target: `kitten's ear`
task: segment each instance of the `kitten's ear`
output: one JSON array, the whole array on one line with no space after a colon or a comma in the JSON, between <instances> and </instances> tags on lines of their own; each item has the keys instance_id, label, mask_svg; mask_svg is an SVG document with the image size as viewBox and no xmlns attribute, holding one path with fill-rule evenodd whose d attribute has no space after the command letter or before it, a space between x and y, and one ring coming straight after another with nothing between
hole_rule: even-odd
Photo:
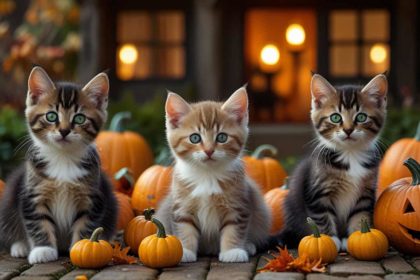
<instances>
[{"instance_id":1,"label":"kitten's ear","mask_svg":"<svg viewBox=\"0 0 420 280\"><path fill-rule=\"evenodd\" d=\"M361 92L368 97L369 101L373 103L379 108L380 108L386 105L388 86L387 78L384 74L380 74L376 76L363 88Z\"/></svg>"},{"instance_id":2,"label":"kitten's ear","mask_svg":"<svg viewBox=\"0 0 420 280\"><path fill-rule=\"evenodd\" d=\"M167 122L171 124L173 128L174 128L178 127L179 123L182 118L183 117L191 111L191 107L182 97L175 93L171 92L168 91L167 99L166 102L165 106L166 116Z\"/></svg>"},{"instance_id":3,"label":"kitten's ear","mask_svg":"<svg viewBox=\"0 0 420 280\"><path fill-rule=\"evenodd\" d=\"M248 97L245 85L234 92L229 98L222 106L221 109L227 112L235 117L239 123L243 123L247 124L248 122Z\"/></svg>"},{"instance_id":4,"label":"kitten's ear","mask_svg":"<svg viewBox=\"0 0 420 280\"><path fill-rule=\"evenodd\" d=\"M29 76L28 81L28 93L26 103L27 106L30 106L36 104L40 98L54 91L56 87L50 78L43 68L36 66L32 70Z\"/></svg>"},{"instance_id":5,"label":"kitten's ear","mask_svg":"<svg viewBox=\"0 0 420 280\"><path fill-rule=\"evenodd\" d=\"M318 109L323 105L325 101L329 99L329 97L336 93L336 90L325 78L318 74L314 74L312 77L311 84L312 104L313 108L315 106L316 109Z\"/></svg>"},{"instance_id":6,"label":"kitten's ear","mask_svg":"<svg viewBox=\"0 0 420 280\"><path fill-rule=\"evenodd\" d=\"M105 110L108 104L109 85L109 81L108 76L104 73L100 73L93 78L83 87L82 91L96 104L96 108L101 110Z\"/></svg>"}]
</instances>

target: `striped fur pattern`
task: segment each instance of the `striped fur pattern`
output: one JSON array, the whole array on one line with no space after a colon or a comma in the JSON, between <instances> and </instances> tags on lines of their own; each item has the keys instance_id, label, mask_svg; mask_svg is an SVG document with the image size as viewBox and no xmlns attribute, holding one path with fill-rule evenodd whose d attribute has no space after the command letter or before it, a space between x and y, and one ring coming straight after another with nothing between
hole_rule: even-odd
<instances>
[{"instance_id":1,"label":"striped fur pattern","mask_svg":"<svg viewBox=\"0 0 420 280\"><path fill-rule=\"evenodd\" d=\"M179 237L183 245L183 262L193 262L197 260L197 253L213 255L217 253L221 262L243 262L248 261L249 255L255 254L258 247L262 246L267 239L270 226L270 215L259 190L256 186L245 174L241 157L248 134L248 100L245 88L239 88L224 104L208 101L190 105L179 96L170 92L166 104L167 136L170 147L175 158L174 174L170 193L160 206L157 215L169 231Z\"/></svg>"},{"instance_id":2,"label":"striped fur pattern","mask_svg":"<svg viewBox=\"0 0 420 280\"><path fill-rule=\"evenodd\" d=\"M362 215L371 221L375 200L377 169L381 154L377 141L379 133L384 124L386 112L387 81L385 75L379 75L372 79L364 88L356 86L345 86L335 88L320 75L314 74L312 81L312 106L311 117L317 135L316 146L311 155L307 156L298 166L291 177L289 183L290 192L285 202L286 226L277 238L281 243L286 244L290 247L296 246L302 237L311 233L305 221L307 217L311 217L317 224L322 232L333 236L338 249L346 250L347 236L356 230L360 230L360 222Z\"/></svg>"},{"instance_id":3,"label":"striped fur pattern","mask_svg":"<svg viewBox=\"0 0 420 280\"><path fill-rule=\"evenodd\" d=\"M89 237L94 229L101 226L106 230L101 238L110 239L115 232L117 208L111 185L101 171L99 157L92 142L107 119L106 109L109 85L106 74L99 74L83 88L71 83L53 83L42 68L35 66L29 77L26 116L31 143L28 150L25 163L7 180L5 193L0 204L0 242L9 248L13 257L27 257L30 264L52 261L57 259L59 252L66 252L78 240Z\"/></svg>"}]
</instances>

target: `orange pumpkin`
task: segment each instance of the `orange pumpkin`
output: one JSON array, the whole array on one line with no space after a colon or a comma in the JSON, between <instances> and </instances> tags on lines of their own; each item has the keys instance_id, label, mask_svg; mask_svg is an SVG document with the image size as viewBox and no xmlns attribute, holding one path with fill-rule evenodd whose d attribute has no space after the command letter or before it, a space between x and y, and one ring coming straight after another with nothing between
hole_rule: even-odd
<instances>
[{"instance_id":1,"label":"orange pumpkin","mask_svg":"<svg viewBox=\"0 0 420 280\"><path fill-rule=\"evenodd\" d=\"M124 240L127 245L131 248L131 253L137 254L139 246L141 242L144 238L157 232L157 229L155 225L151 220L154 213L154 209L145 209L142 216L138 216L132 219L127 226L124 232Z\"/></svg>"},{"instance_id":2,"label":"orange pumpkin","mask_svg":"<svg viewBox=\"0 0 420 280\"><path fill-rule=\"evenodd\" d=\"M147 208L156 208L161 200L165 197L169 190L172 179L172 167L168 167L159 165L154 165L143 172L136 182L132 196L131 203L132 201L132 207L137 211L141 211Z\"/></svg>"},{"instance_id":3,"label":"orange pumpkin","mask_svg":"<svg viewBox=\"0 0 420 280\"><path fill-rule=\"evenodd\" d=\"M252 155L253 156L244 156L243 159L245 166L246 173L258 184L261 190L264 194L270 190L279 186L283 184L284 180L287 176L286 172L279 162L273 158L277 153L277 149L270 145L263 145L258 147ZM269 154L271 157L264 157L264 154Z\"/></svg>"},{"instance_id":4,"label":"orange pumpkin","mask_svg":"<svg viewBox=\"0 0 420 280\"><path fill-rule=\"evenodd\" d=\"M4 191L5 184L1 179L0 182L0 199Z\"/></svg>"},{"instance_id":5,"label":"orange pumpkin","mask_svg":"<svg viewBox=\"0 0 420 280\"><path fill-rule=\"evenodd\" d=\"M128 224L134 217L134 212L131 206L131 204L130 197L122 193L116 192L113 193L115 194L118 204L118 212L117 229L120 230L124 230Z\"/></svg>"},{"instance_id":6,"label":"orange pumpkin","mask_svg":"<svg viewBox=\"0 0 420 280\"><path fill-rule=\"evenodd\" d=\"M387 236L392 247L403 253L407 254L420 255L420 165L416 160L409 158L404 163L411 173L412 177L408 177L397 180L386 189L379 198L376 204L374 214L374 223L375 227L383 232Z\"/></svg>"},{"instance_id":7,"label":"orange pumpkin","mask_svg":"<svg viewBox=\"0 0 420 280\"><path fill-rule=\"evenodd\" d=\"M282 228L284 224L284 217L283 204L286 197L289 191L287 187L287 181L286 184L279 188L275 188L267 192L264 196L265 201L271 211L272 221L272 225L270 230L270 234L273 235L277 234Z\"/></svg>"},{"instance_id":8,"label":"orange pumpkin","mask_svg":"<svg viewBox=\"0 0 420 280\"><path fill-rule=\"evenodd\" d=\"M116 172L125 167L129 168L132 172L134 178L138 178L145 169L152 165L154 160L152 150L144 138L137 133L129 131L123 131L122 125L122 121L130 117L132 115L128 112L121 112L116 114L112 120L109 130L101 132L95 140L100 157L103 170L110 178L116 190L128 194L132 194L132 188L127 188L126 185L117 180L113 177Z\"/></svg>"},{"instance_id":9,"label":"orange pumpkin","mask_svg":"<svg viewBox=\"0 0 420 280\"><path fill-rule=\"evenodd\" d=\"M420 124L419 122L416 134L414 138L404 138L399 140L390 146L386 152L382 160L379 168L377 197L379 197L384 190L392 183L398 179L409 177L410 173L407 168L404 167L402 163L408 158L410 157L420 162Z\"/></svg>"}]
</instances>

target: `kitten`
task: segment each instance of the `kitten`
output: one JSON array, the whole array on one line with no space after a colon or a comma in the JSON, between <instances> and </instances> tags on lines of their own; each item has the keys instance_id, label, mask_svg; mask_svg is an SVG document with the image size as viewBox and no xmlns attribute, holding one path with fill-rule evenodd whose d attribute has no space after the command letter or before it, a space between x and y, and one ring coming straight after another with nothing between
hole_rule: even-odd
<instances>
[{"instance_id":1,"label":"kitten","mask_svg":"<svg viewBox=\"0 0 420 280\"><path fill-rule=\"evenodd\" d=\"M245 174L241 157L248 134L248 98L245 88L240 88L224 103L206 101L190 105L179 96L173 93L169 93L166 103L166 129L168 142L175 159L174 173L170 193L159 207L157 217L161 219L169 231L179 237L184 247L182 262L193 262L197 260L197 253L210 254L218 254L221 262L248 262L248 255L254 255L257 248L264 244L267 239L271 220L270 215L259 190L256 186Z\"/></svg>"},{"instance_id":2,"label":"kitten","mask_svg":"<svg viewBox=\"0 0 420 280\"><path fill-rule=\"evenodd\" d=\"M311 119L316 132L318 144L312 154L303 160L294 171L288 184L290 191L285 201L286 225L279 237L279 241L291 247L296 246L302 237L311 233L305 221L307 217L311 217L319 227L321 232L332 235L338 249L346 250L347 242L347 236L354 231L359 230L361 217L365 216L371 221L375 200L377 169L381 154L377 146L377 139L385 121L386 111L387 79L383 74L377 75L364 87L350 85L335 88L321 76L315 73L311 82L312 102Z\"/></svg>"},{"instance_id":3,"label":"kitten","mask_svg":"<svg viewBox=\"0 0 420 280\"><path fill-rule=\"evenodd\" d=\"M100 170L100 163L93 141L106 120L109 84L106 74L100 73L82 88L72 83L53 83L45 71L39 67L34 67L28 79L28 90L25 113L31 142L24 164L7 181L5 193L0 204L0 238L3 244L10 248L10 254L14 257L27 257L30 264L52 261L57 259L59 251L68 251L75 242L90 235L95 228L102 226L105 230L102 238L108 239L113 236L116 223L117 208L111 185Z\"/></svg>"}]
</instances>

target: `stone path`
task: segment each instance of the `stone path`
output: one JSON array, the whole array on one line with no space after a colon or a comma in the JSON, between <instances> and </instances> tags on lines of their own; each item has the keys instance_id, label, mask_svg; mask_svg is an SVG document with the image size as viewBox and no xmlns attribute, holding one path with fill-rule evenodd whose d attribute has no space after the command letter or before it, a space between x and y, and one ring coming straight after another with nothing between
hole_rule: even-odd
<instances>
[{"instance_id":1,"label":"stone path","mask_svg":"<svg viewBox=\"0 0 420 280\"><path fill-rule=\"evenodd\" d=\"M338 257L335 263L328 266L328 273L323 274L317 273L305 275L300 273L256 273L256 268L263 267L266 261L260 257L253 257L249 263L226 264L218 262L216 258L200 258L198 262L189 264L182 264L176 267L159 270L151 269L139 264L133 265L119 265L107 267L99 271L93 270L78 269L71 264L68 258L61 258L57 261L45 264L29 265L26 260L13 258L6 254L0 254L0 280L7 280L12 279L23 280L27 279L42 280L58 279L73 280L78 276L85 275L88 279L99 280L152 280L156 279L165 280L203 279L216 280L246 280L250 279L259 280L293 279L300 280L306 279L311 280L333 280L346 279L375 280L379 279L394 280L400 279L415 280L420 280L420 257L409 258L391 251L386 258L379 262L369 262L357 261L346 255ZM292 251L293 256L297 254Z\"/></svg>"}]
</instances>

